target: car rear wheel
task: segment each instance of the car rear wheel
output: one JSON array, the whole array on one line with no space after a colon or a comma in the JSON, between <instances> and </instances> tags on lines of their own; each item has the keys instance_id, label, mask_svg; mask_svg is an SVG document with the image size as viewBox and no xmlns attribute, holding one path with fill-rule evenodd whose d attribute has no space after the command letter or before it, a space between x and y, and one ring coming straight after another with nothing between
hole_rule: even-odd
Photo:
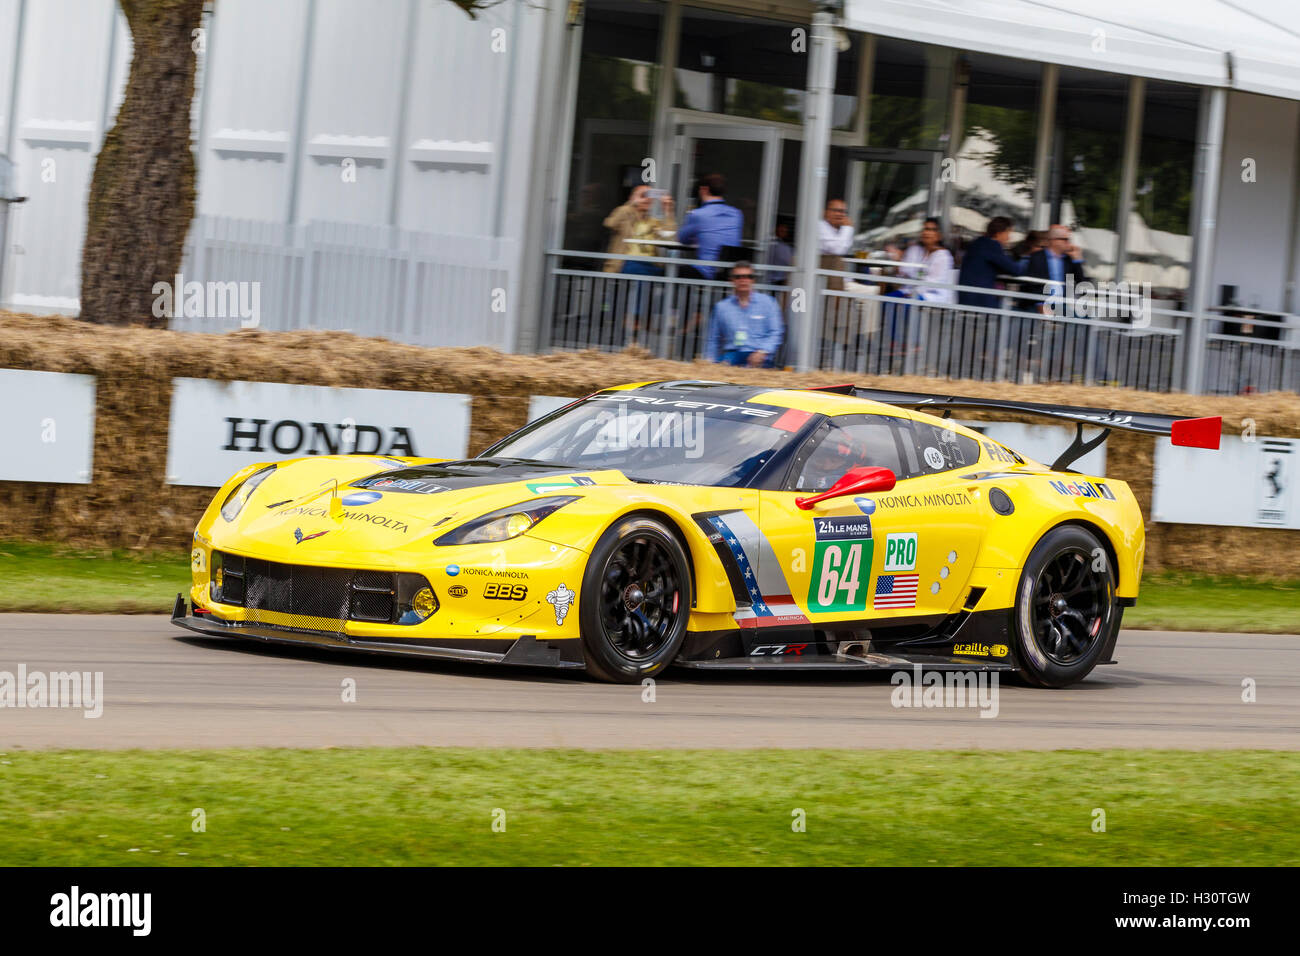
<instances>
[{"instance_id":1,"label":"car rear wheel","mask_svg":"<svg viewBox=\"0 0 1300 956\"><path fill-rule=\"evenodd\" d=\"M1025 564L1018 587L1015 614L1017 649L1022 668L1021 675L1028 683L1045 687L1062 687L1081 681L1096 665L1118 630L1122 614L1116 594L1116 572L1108 555L1095 535L1083 527L1070 525L1052 529L1036 545Z\"/></svg>"},{"instance_id":2,"label":"car rear wheel","mask_svg":"<svg viewBox=\"0 0 1300 956\"><path fill-rule=\"evenodd\" d=\"M588 672L603 681L633 683L659 672L674 659L685 636L691 603L689 567L681 545L666 525L649 516L633 516L617 522L606 531L593 550L584 575L584 590L580 597L580 627Z\"/></svg>"}]
</instances>

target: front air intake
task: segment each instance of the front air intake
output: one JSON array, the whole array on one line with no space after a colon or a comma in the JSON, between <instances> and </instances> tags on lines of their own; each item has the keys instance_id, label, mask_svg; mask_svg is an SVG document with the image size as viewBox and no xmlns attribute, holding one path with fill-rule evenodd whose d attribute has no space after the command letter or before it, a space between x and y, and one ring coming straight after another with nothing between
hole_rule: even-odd
<instances>
[{"instance_id":1,"label":"front air intake","mask_svg":"<svg viewBox=\"0 0 1300 956\"><path fill-rule=\"evenodd\" d=\"M221 603L246 607L248 622L294 629L343 633L345 621L391 624L419 623L409 614L412 595L430 585L423 575L383 570L330 568L288 564L222 553L217 554L223 575L220 587L214 589L213 599Z\"/></svg>"}]
</instances>

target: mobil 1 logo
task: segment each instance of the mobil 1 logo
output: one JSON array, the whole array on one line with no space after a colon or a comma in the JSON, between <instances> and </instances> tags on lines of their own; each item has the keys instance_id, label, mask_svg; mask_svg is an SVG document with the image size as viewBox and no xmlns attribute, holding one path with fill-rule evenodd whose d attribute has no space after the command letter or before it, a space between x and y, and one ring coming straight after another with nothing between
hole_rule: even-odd
<instances>
[{"instance_id":1,"label":"mobil 1 logo","mask_svg":"<svg viewBox=\"0 0 1300 956\"><path fill-rule=\"evenodd\" d=\"M886 574L898 572L914 571L916 567L917 547L917 533L892 533L887 534L882 572Z\"/></svg>"},{"instance_id":2,"label":"mobil 1 logo","mask_svg":"<svg viewBox=\"0 0 1300 956\"><path fill-rule=\"evenodd\" d=\"M860 611L865 610L868 593L865 581L869 579L873 553L873 545L870 516L865 515L824 517L814 518L815 548L808 598L809 610L826 613Z\"/></svg>"}]
</instances>

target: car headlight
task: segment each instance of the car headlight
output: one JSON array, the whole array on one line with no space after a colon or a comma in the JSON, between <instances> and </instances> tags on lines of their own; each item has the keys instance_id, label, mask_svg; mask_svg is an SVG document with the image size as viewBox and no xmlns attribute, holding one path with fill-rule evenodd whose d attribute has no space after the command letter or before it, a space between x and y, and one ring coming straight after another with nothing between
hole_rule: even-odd
<instances>
[{"instance_id":1,"label":"car headlight","mask_svg":"<svg viewBox=\"0 0 1300 956\"><path fill-rule=\"evenodd\" d=\"M220 511L222 518L229 522L234 521L251 495L256 489L275 469L276 465L270 465L255 472L233 489L222 505Z\"/></svg>"},{"instance_id":2,"label":"car headlight","mask_svg":"<svg viewBox=\"0 0 1300 956\"><path fill-rule=\"evenodd\" d=\"M554 496L510 506L482 515L435 539L434 544L439 546L499 542L519 536L529 530L550 514L573 501L579 500L579 496Z\"/></svg>"}]
</instances>

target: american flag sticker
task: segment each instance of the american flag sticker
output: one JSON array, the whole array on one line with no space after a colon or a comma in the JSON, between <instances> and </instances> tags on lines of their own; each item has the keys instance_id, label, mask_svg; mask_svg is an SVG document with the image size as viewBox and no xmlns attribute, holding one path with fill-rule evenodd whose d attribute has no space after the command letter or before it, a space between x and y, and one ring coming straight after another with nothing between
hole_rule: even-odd
<instances>
[{"instance_id":1,"label":"american flag sticker","mask_svg":"<svg viewBox=\"0 0 1300 956\"><path fill-rule=\"evenodd\" d=\"M915 608L918 589L918 574L895 574L893 575L881 575L877 577L873 603L875 609Z\"/></svg>"}]
</instances>

